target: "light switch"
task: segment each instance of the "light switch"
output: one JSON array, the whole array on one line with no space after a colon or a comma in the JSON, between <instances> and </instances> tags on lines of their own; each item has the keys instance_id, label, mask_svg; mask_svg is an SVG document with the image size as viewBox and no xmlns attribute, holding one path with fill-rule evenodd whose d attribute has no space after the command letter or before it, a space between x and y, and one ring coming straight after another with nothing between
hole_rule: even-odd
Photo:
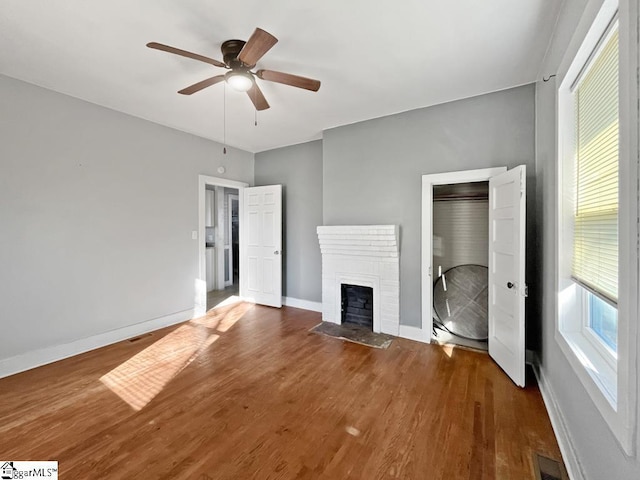
<instances>
[{"instance_id":1,"label":"light switch","mask_svg":"<svg viewBox=\"0 0 640 480\"><path fill-rule=\"evenodd\" d=\"M192 231L192 235L191 233L192 240L197 240L198 236L198 232L196 231Z\"/></svg>"}]
</instances>

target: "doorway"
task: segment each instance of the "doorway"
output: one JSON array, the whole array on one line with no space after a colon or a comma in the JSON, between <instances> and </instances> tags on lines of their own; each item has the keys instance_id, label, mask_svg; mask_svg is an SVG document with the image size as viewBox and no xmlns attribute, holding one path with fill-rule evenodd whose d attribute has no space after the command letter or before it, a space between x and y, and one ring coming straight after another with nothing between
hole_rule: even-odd
<instances>
[{"instance_id":1,"label":"doorway","mask_svg":"<svg viewBox=\"0 0 640 480\"><path fill-rule=\"evenodd\" d=\"M213 229L214 241L221 254L215 256L215 272L217 288L224 288L226 282L236 283L238 288L238 299L279 308L282 304L282 185L271 185L250 187L247 183L203 175L199 175L198 202L198 231L192 233L192 239L198 239L199 272L195 282L195 316L204 316L207 311L207 216L207 191L212 189L219 198L214 207L218 212L218 217L227 226L229 221L226 215L230 216L231 228ZM236 223L236 234L237 242L234 247L233 223ZM228 203L225 209L225 192L228 193ZM237 277L232 276L236 265ZM228 234L225 238L225 230Z\"/></svg>"},{"instance_id":2,"label":"doorway","mask_svg":"<svg viewBox=\"0 0 640 480\"><path fill-rule=\"evenodd\" d=\"M488 242L489 238L488 225L489 206L488 201L489 188L488 181L437 185L433 185L432 225L433 231L432 245L433 291L433 319L432 342L443 344L455 344L486 351L488 336Z\"/></svg>"},{"instance_id":3,"label":"doorway","mask_svg":"<svg viewBox=\"0 0 640 480\"><path fill-rule=\"evenodd\" d=\"M233 244L237 246L239 242L238 189L227 187L206 185L205 221L206 237L205 241L207 262L206 267L207 289L207 311L213 308L231 297L237 297L239 293L239 270L234 274ZM238 263L239 256L236 252L234 263Z\"/></svg>"},{"instance_id":4,"label":"doorway","mask_svg":"<svg viewBox=\"0 0 640 480\"><path fill-rule=\"evenodd\" d=\"M434 188L439 192L438 187L448 185L454 191L457 185L474 184L481 182L488 182L490 178L506 172L506 167L452 172L422 176L422 276L423 280L422 295L422 328L425 339L432 339L434 311L433 302L433 287L439 277L443 272L438 270L434 263L434 248L436 254L439 253L438 246L434 244Z\"/></svg>"},{"instance_id":5,"label":"doorway","mask_svg":"<svg viewBox=\"0 0 640 480\"><path fill-rule=\"evenodd\" d=\"M196 316L204 315L207 311L232 296L242 297L243 291L239 252L233 259L234 243L239 246L243 234L240 222L241 214L243 210L242 193L249 184L216 177L199 175L199 229L198 233L199 275L196 281ZM236 267L234 276L234 262Z\"/></svg>"}]
</instances>

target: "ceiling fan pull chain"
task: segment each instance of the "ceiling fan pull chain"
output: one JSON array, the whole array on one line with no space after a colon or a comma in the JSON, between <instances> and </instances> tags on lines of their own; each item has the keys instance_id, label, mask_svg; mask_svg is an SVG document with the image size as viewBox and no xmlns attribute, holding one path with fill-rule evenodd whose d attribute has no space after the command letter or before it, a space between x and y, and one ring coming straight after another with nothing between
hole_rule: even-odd
<instances>
[{"instance_id":1,"label":"ceiling fan pull chain","mask_svg":"<svg viewBox=\"0 0 640 480\"><path fill-rule=\"evenodd\" d=\"M256 90L255 88L253 92L254 98L254 102L253 100L254 108L254 126L256 126L256 128L258 124L257 119L257 108L255 107L256 103Z\"/></svg>"},{"instance_id":2,"label":"ceiling fan pull chain","mask_svg":"<svg viewBox=\"0 0 640 480\"><path fill-rule=\"evenodd\" d=\"M223 154L227 154L226 145L226 83L225 81L223 92Z\"/></svg>"}]
</instances>

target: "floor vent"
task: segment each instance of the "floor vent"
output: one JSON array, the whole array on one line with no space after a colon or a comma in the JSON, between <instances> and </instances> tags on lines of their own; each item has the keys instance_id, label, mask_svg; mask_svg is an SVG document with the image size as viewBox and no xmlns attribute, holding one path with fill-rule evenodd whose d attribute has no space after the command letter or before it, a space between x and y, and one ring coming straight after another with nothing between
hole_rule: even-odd
<instances>
[{"instance_id":1,"label":"floor vent","mask_svg":"<svg viewBox=\"0 0 640 480\"><path fill-rule=\"evenodd\" d=\"M536 476L535 477L536 480L569 480L569 478L565 468L562 462L557 460L552 459L534 452L533 459L534 467Z\"/></svg>"},{"instance_id":2,"label":"floor vent","mask_svg":"<svg viewBox=\"0 0 640 480\"><path fill-rule=\"evenodd\" d=\"M143 338L153 335L151 333L147 333L149 334L146 334L135 337L129 339L127 340L131 343L136 342L142 339Z\"/></svg>"}]
</instances>

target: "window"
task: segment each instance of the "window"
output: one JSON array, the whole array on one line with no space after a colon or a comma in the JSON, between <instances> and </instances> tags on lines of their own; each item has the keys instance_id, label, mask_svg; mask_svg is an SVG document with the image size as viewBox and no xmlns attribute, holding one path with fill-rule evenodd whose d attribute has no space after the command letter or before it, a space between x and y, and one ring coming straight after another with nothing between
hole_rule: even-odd
<instances>
[{"instance_id":1,"label":"window","mask_svg":"<svg viewBox=\"0 0 640 480\"><path fill-rule=\"evenodd\" d=\"M588 325L599 338L608 347L617 353L617 309L590 292L587 294L588 300Z\"/></svg>"},{"instance_id":2,"label":"window","mask_svg":"<svg viewBox=\"0 0 640 480\"><path fill-rule=\"evenodd\" d=\"M617 373L618 315L617 311L619 264L618 212L619 208L619 128L618 21L609 19L580 63L576 63L577 74L566 77L560 90L560 98L564 122L560 127L564 145L564 153L561 164L561 196L560 253L561 263L559 283L560 291L559 326L562 342L585 371L610 408L617 409Z\"/></svg>"},{"instance_id":3,"label":"window","mask_svg":"<svg viewBox=\"0 0 640 480\"><path fill-rule=\"evenodd\" d=\"M572 66L576 73L565 78L559 93L561 113L559 120L560 135L563 139L564 153L561 160L561 193L560 251L561 263L559 284L561 296L559 331L612 407L617 408L617 380L619 237L618 233L619 205L619 33L618 20L614 17L606 22L579 62Z\"/></svg>"},{"instance_id":4,"label":"window","mask_svg":"<svg viewBox=\"0 0 640 480\"><path fill-rule=\"evenodd\" d=\"M599 339L615 351L617 343L618 255L618 184L619 134L618 23L614 22L592 55L573 89L573 103L575 119L575 158L573 168L575 187L572 198L574 205L572 271L572 279L586 290L588 305L584 311L587 320L585 326L593 330Z\"/></svg>"},{"instance_id":5,"label":"window","mask_svg":"<svg viewBox=\"0 0 640 480\"><path fill-rule=\"evenodd\" d=\"M633 105L637 105L638 90L634 74L637 64L638 46L634 36L638 19L622 7L618 18L617 0L604 0L589 30L575 33L582 36L574 42L580 44L571 63L557 74L561 81L558 90L558 117L557 250L557 315L555 338L566 359L600 413L626 452L632 452L636 393L634 368L638 346L634 343L638 314L638 223L638 172L632 159L638 156L638 120Z\"/></svg>"}]
</instances>

